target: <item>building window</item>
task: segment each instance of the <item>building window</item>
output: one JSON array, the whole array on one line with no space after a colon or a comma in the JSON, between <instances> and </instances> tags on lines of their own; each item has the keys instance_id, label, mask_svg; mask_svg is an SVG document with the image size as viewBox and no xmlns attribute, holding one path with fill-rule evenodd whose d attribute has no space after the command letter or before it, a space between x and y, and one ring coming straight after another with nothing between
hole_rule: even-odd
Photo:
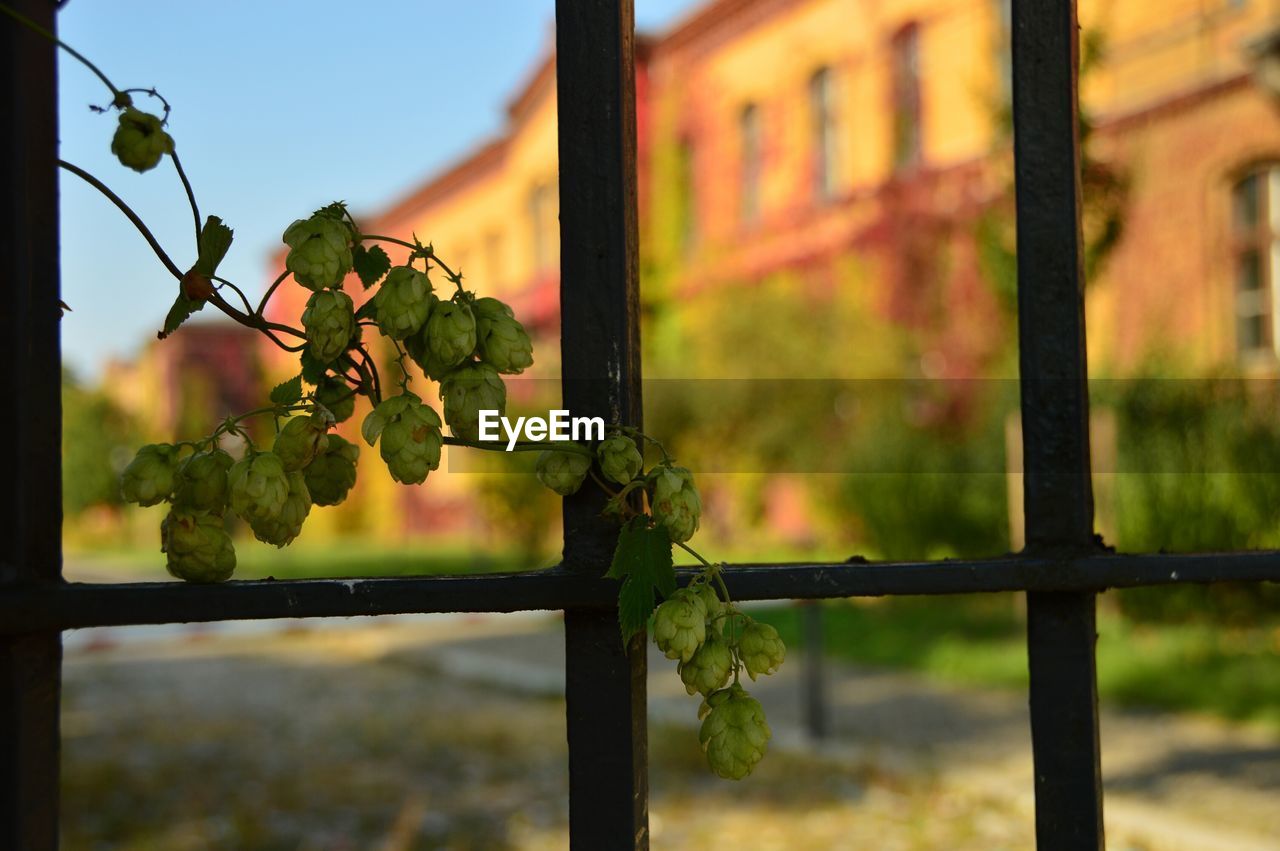
<instances>
[{"instance_id":1,"label":"building window","mask_svg":"<svg viewBox=\"0 0 1280 851\"><path fill-rule=\"evenodd\" d=\"M529 215L535 274L544 272L554 264L557 258L558 236L558 193L554 182L542 182L534 185L529 196Z\"/></svg>"},{"instance_id":2,"label":"building window","mask_svg":"<svg viewBox=\"0 0 1280 851\"><path fill-rule=\"evenodd\" d=\"M919 164L922 155L921 120L921 100L919 58L919 26L912 23L900 29L891 42L892 66L892 83L893 135L892 142L894 170L906 169Z\"/></svg>"},{"instance_id":3,"label":"building window","mask_svg":"<svg viewBox=\"0 0 1280 851\"><path fill-rule=\"evenodd\" d=\"M741 219L744 224L752 224L758 221L760 213L760 186L762 162L762 146L759 109L757 105L753 103L743 107L739 117L739 131L741 150L741 187L740 210Z\"/></svg>"},{"instance_id":4,"label":"building window","mask_svg":"<svg viewBox=\"0 0 1280 851\"><path fill-rule=\"evenodd\" d=\"M1232 192L1232 219L1234 258L1236 345L1239 355L1248 356L1261 352L1280 353L1280 302L1277 284L1280 280L1280 165L1273 164L1253 171L1236 184Z\"/></svg>"},{"instance_id":5,"label":"building window","mask_svg":"<svg viewBox=\"0 0 1280 851\"><path fill-rule=\"evenodd\" d=\"M834 89L831 69L823 66L813 74L809 83L809 99L812 127L813 197L820 202L830 200L835 193L836 147L836 122Z\"/></svg>"},{"instance_id":6,"label":"building window","mask_svg":"<svg viewBox=\"0 0 1280 851\"><path fill-rule=\"evenodd\" d=\"M683 253L688 254L696 247L698 236L698 213L696 151L693 141L686 136L680 140L677 152L677 170L679 209L680 246Z\"/></svg>"}]
</instances>

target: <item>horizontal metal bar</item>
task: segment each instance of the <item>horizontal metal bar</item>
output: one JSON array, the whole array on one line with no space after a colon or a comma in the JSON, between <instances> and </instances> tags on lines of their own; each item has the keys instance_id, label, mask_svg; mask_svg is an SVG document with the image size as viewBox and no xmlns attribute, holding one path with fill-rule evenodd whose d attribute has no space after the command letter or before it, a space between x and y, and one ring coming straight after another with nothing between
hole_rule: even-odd
<instances>
[{"instance_id":1,"label":"horizontal metal bar","mask_svg":"<svg viewBox=\"0 0 1280 851\"><path fill-rule=\"evenodd\" d=\"M0 589L0 635L99 626L282 618L339 617L448 612L503 612L603 607L616 603L615 581L555 568L521 573L399 578L237 581L214 585L166 583L93 584L75 583ZM729 565L725 580L734 599L745 601L1022 591L1101 591L1112 588L1229 581L1280 581L1280 551L1227 553L1126 555L1100 554L1066 559L1014 556L991 559L919 562ZM681 570L683 583L694 573Z\"/></svg>"}]
</instances>

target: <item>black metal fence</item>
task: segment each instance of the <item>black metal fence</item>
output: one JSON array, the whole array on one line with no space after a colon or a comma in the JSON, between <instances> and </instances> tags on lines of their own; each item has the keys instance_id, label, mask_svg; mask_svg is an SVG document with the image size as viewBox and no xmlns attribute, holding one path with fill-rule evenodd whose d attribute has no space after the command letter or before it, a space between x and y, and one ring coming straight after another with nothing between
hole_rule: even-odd
<instances>
[{"instance_id":1,"label":"black metal fence","mask_svg":"<svg viewBox=\"0 0 1280 851\"><path fill-rule=\"evenodd\" d=\"M564 502L564 562L554 569L522 574L395 579L235 582L209 587L168 584L68 584L60 576L58 204L55 61L52 44L0 21L0 95L6 131L0 134L0 255L5 290L3 396L12 407L0 426L9 482L0 500L0 772L0 848L40 851L57 847L61 630L87 626L262 618L372 615L416 612L565 610L571 845L583 851L648 848L645 654L640 644L620 646L615 609L616 583L602 578L617 531L598 516L604 498L588 489ZM1106 588L1231 580L1280 581L1280 553L1116 555L1103 550L1093 533L1081 264L1076 12L1074 0L1022 0L1013 4L1013 59L1022 407L1027 548L1015 557L938 563L739 565L726 570L732 596L741 600L1026 591L1038 848L1044 851L1103 847L1095 656L1095 595ZM575 413L640 425L632 0L558 0L557 21L564 402ZM15 6L53 30L54 0L24 0Z\"/></svg>"}]
</instances>

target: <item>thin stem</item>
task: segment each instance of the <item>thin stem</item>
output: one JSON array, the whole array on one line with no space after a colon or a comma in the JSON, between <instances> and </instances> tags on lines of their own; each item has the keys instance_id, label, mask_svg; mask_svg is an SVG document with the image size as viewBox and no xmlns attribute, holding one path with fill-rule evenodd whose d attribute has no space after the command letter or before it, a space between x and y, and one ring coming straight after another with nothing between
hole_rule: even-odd
<instances>
[{"instance_id":1,"label":"thin stem","mask_svg":"<svg viewBox=\"0 0 1280 851\"><path fill-rule=\"evenodd\" d=\"M710 568L714 566L695 550L683 542L673 542L679 547L695 557L700 562L705 566Z\"/></svg>"},{"instance_id":2,"label":"thin stem","mask_svg":"<svg viewBox=\"0 0 1280 851\"><path fill-rule=\"evenodd\" d=\"M288 275L290 273L286 270L279 275L272 283L264 294L255 313L259 316L263 316L268 303L275 292Z\"/></svg>"},{"instance_id":3,"label":"thin stem","mask_svg":"<svg viewBox=\"0 0 1280 851\"><path fill-rule=\"evenodd\" d=\"M0 11L27 28L44 37L65 51L80 62L96 75L107 87L111 92L114 99L119 97L121 92L100 69L83 55L58 38L51 32L34 21L11 8L6 4L0 4Z\"/></svg>"},{"instance_id":4,"label":"thin stem","mask_svg":"<svg viewBox=\"0 0 1280 851\"><path fill-rule=\"evenodd\" d=\"M239 297L244 306L246 314L252 315L252 306L243 291L232 282L224 278L215 275L211 279L225 286L231 288Z\"/></svg>"},{"instance_id":5,"label":"thin stem","mask_svg":"<svg viewBox=\"0 0 1280 851\"><path fill-rule=\"evenodd\" d=\"M58 163L60 167L78 176L96 189L116 205L141 233L160 260L175 278L181 280L183 274L167 254L139 216L115 193L90 173L64 160L59 159ZM0 9L6 8L0 4Z\"/></svg>"},{"instance_id":6,"label":"thin stem","mask_svg":"<svg viewBox=\"0 0 1280 851\"><path fill-rule=\"evenodd\" d=\"M175 148L171 148L170 155L184 188L193 214L196 240L198 247L202 231L202 220L192 186L184 170Z\"/></svg>"}]
</instances>

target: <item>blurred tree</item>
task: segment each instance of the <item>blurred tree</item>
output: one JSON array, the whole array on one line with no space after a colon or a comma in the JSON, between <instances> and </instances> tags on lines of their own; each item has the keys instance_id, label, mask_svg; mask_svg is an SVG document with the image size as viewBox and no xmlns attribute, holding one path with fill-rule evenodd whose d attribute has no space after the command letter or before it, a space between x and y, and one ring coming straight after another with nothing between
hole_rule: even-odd
<instances>
[{"instance_id":1,"label":"blurred tree","mask_svg":"<svg viewBox=\"0 0 1280 851\"><path fill-rule=\"evenodd\" d=\"M63 503L66 514L73 517L95 505L116 506L121 504L118 475L131 458L142 437L137 423L102 391L85 387L65 366L62 373L63 428L62 453Z\"/></svg>"}]
</instances>

